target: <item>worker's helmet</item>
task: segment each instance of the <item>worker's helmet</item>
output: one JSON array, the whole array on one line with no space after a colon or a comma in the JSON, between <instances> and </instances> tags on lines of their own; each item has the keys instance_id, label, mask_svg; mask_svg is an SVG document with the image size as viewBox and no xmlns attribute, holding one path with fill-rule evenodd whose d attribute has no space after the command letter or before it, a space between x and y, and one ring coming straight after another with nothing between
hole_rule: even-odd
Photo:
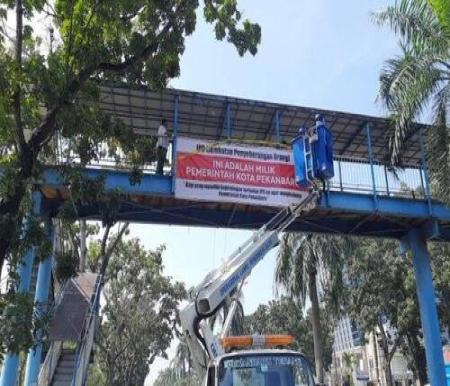
<instances>
[{"instance_id":1,"label":"worker's helmet","mask_svg":"<svg viewBox=\"0 0 450 386\"><path fill-rule=\"evenodd\" d=\"M304 126L302 126L298 129L298 133L300 136L304 136L306 134L307 130Z\"/></svg>"},{"instance_id":2,"label":"worker's helmet","mask_svg":"<svg viewBox=\"0 0 450 386\"><path fill-rule=\"evenodd\" d=\"M316 114L315 116L315 120L316 122L320 122L324 123L324 118L322 114Z\"/></svg>"}]
</instances>

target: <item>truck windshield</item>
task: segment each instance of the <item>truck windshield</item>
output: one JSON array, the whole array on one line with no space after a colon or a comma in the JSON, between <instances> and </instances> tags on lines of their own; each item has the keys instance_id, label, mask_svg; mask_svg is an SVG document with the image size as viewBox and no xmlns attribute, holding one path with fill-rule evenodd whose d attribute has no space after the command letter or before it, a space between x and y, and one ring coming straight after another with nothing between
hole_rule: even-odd
<instances>
[{"instance_id":1,"label":"truck windshield","mask_svg":"<svg viewBox=\"0 0 450 386\"><path fill-rule=\"evenodd\" d=\"M243 355L225 359L220 363L218 374L219 379L218 386L315 386L312 375L308 362L300 355L265 355Z\"/></svg>"}]
</instances>

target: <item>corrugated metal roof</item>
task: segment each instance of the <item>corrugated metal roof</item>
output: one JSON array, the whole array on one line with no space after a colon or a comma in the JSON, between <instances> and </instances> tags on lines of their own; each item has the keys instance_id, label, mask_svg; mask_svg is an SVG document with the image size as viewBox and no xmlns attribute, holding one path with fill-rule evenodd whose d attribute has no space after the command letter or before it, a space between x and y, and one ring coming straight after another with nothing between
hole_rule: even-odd
<instances>
[{"instance_id":1,"label":"corrugated metal roof","mask_svg":"<svg viewBox=\"0 0 450 386\"><path fill-rule=\"evenodd\" d=\"M386 141L390 128L389 120L377 117L306 107L288 105L174 89L166 89L161 92L155 92L145 88L135 88L102 85L101 90L100 106L103 110L123 120L127 126L132 127L136 132L155 136L161 117L167 118L169 133L172 129L175 101L178 97L178 134L219 141L227 139L226 111L229 104L231 111L232 139L246 142L259 141L276 142L274 119L276 112L279 111L280 133L281 141L288 144L297 133L300 126L311 127L314 123L314 115L318 113L322 114L334 135L334 154L346 157L367 159L367 136L363 125L370 122L372 126L371 132L372 146L375 159L380 161L384 159L387 147ZM416 165L420 162L420 150L417 132L408 138L404 160L405 164Z\"/></svg>"}]
</instances>

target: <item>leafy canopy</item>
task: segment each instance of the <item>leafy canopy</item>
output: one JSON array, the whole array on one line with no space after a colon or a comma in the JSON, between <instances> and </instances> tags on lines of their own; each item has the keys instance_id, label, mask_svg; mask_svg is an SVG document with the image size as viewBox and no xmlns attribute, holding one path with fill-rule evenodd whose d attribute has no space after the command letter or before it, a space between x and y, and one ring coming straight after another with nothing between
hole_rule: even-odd
<instances>
[{"instance_id":1,"label":"leafy canopy","mask_svg":"<svg viewBox=\"0 0 450 386\"><path fill-rule=\"evenodd\" d=\"M417 128L414 122L421 119L426 114L430 113L432 126L426 129L424 133L428 148L428 157L432 184L446 200L450 200L450 155L449 150L448 123L450 100L450 36L448 28L449 14L448 0L397 0L395 4L374 15L376 23L387 25L400 37L401 55L387 61L381 72L380 79L379 98L390 113L393 129L389 139L389 154L393 164L401 166L402 156L408 145L408 140L414 133Z\"/></svg>"},{"instance_id":2,"label":"leafy canopy","mask_svg":"<svg viewBox=\"0 0 450 386\"><path fill-rule=\"evenodd\" d=\"M137 238L125 241L120 241L113 253L106 274L106 282L103 293L105 300L105 304L102 309L102 321L99 327L96 343L98 348L98 358L99 366L106 377L108 385L143 384L149 371L149 367L158 356L167 358L166 351L170 344L176 331L178 316L178 306L186 295L184 287L181 283L172 282L171 278L163 275L162 255L164 248L159 248L153 251L146 251Z\"/></svg>"},{"instance_id":3,"label":"leafy canopy","mask_svg":"<svg viewBox=\"0 0 450 386\"><path fill-rule=\"evenodd\" d=\"M0 0L0 25L18 24L14 35L8 28L0 28L0 164L2 172L0 179L0 268L20 235L19 229L32 179L40 175L43 163L54 163L58 155L59 161L66 160L65 173L69 183L77 176L69 173L71 158L79 159L81 167L106 154L113 157L125 156L135 169L129 176L132 183L138 182L139 166L153 159L154 139L136 137L133 132L101 110L98 105L99 83L124 81L131 85L144 85L157 90L166 86L170 79L180 75L180 58L185 49L185 40L195 29L199 9L203 9L204 19L215 27L215 38L233 43L240 55L247 53L256 54L261 35L260 26L243 19L235 0L166 0L162 1L146 0L57 0L50 2L43 0L30 0L22 1ZM42 42L49 37L39 37L34 29L38 20L53 26L54 34L50 47ZM64 152L56 154L56 134Z\"/></svg>"},{"instance_id":4,"label":"leafy canopy","mask_svg":"<svg viewBox=\"0 0 450 386\"><path fill-rule=\"evenodd\" d=\"M289 348L303 353L310 363L314 363L314 349L313 336L311 328L311 312L304 317L302 311L294 301L287 297L282 297L265 304L259 305L255 312L244 317L244 332L247 334L288 334L294 336L294 342ZM334 324L330 318L330 314L326 312L326 308L322 308L322 335L324 363L324 367L328 369L332 361L333 327Z\"/></svg>"},{"instance_id":5,"label":"leafy canopy","mask_svg":"<svg viewBox=\"0 0 450 386\"><path fill-rule=\"evenodd\" d=\"M46 236L38 217L31 220L38 226L21 227L24 216L31 207L31 193L33 182L40 178L45 164L55 164L65 179L70 193L69 204L61 207L59 213L51 212L44 215L58 215L71 222L78 217L77 207L100 202L103 224L110 224L115 221L111 215L117 207L119 192L107 200L103 193L103 178L89 181L83 178L82 170L86 165L106 155L120 162L124 157L127 165L131 165L130 183L139 183L141 165L154 161L154 139L137 137L132 130L99 108L99 85L118 81L127 83L131 86L146 86L158 91L180 74L180 59L185 49L185 39L194 32L201 10L205 20L214 26L215 38L227 41L235 46L239 55L255 54L262 35L259 25L243 19L236 0L92 0L0 0L0 262L0 271L8 261L10 268L11 283L8 296L1 294L0 312L9 307L13 314L17 308L28 315L24 324L30 332L32 316L26 301L15 295L17 276L16 265L30 245L38 246L40 252L45 248ZM30 341L28 332L21 342L11 342L9 349L29 349ZM38 25L50 25L53 30L39 34ZM66 266L68 271L75 266L69 257Z\"/></svg>"}]
</instances>

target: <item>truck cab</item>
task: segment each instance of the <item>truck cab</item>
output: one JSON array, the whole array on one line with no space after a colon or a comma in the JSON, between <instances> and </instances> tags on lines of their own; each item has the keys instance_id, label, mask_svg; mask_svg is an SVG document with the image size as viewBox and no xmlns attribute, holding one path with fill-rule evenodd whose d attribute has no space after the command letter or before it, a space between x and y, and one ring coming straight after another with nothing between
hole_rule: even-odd
<instances>
[{"instance_id":1,"label":"truck cab","mask_svg":"<svg viewBox=\"0 0 450 386\"><path fill-rule=\"evenodd\" d=\"M297 352L285 349L258 349L233 352L219 356L210 362L208 368L204 386L315 386L313 375L309 363L303 355Z\"/></svg>"}]
</instances>

